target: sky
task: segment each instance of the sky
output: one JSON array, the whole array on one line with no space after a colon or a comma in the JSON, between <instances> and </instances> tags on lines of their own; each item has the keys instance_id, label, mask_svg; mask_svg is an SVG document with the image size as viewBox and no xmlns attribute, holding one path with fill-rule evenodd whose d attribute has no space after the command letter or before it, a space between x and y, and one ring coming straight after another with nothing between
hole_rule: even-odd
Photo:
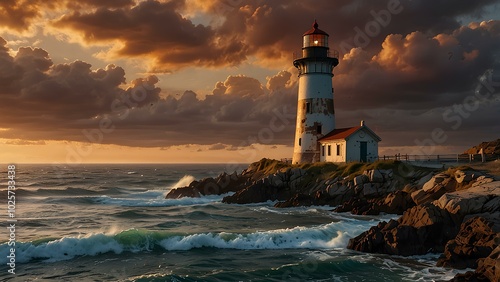
<instances>
[{"instance_id":1,"label":"sky","mask_svg":"<svg viewBox=\"0 0 500 282\"><path fill-rule=\"evenodd\" d=\"M297 97L298 72L293 66L293 53L301 51L302 35L316 19L320 28L330 34L329 47L339 52L339 65L335 68L333 77L336 123L338 128L356 126L362 120L381 137L379 155L407 154L426 155L459 153L481 142L500 139L500 2L492 0L373 0L264 1L260 0L69 0L54 1L33 0L3 0L0 4L0 163L116 163L123 162L178 163L248 163L263 158L290 158L293 151Z\"/></svg>"}]
</instances>

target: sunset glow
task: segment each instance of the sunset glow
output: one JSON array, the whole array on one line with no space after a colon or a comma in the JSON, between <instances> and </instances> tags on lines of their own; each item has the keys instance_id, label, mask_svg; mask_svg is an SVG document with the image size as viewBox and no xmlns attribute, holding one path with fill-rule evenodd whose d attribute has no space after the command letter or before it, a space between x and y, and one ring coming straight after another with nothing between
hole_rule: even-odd
<instances>
[{"instance_id":1,"label":"sunset glow","mask_svg":"<svg viewBox=\"0 0 500 282\"><path fill-rule=\"evenodd\" d=\"M331 35L327 47L339 53L339 65L335 68L333 81L337 127L349 126L363 120L381 136L380 154L435 154L460 153L473 144L498 138L500 105L499 85L500 11L496 1L447 1L431 7L423 1L315 1L314 5L304 1L225 1L188 1L132 0L106 1L82 0L72 1L38 1L17 0L0 2L0 162L31 163L179 162L183 163L252 162L263 157L290 158L293 150L297 96L297 69L292 65L294 53L300 52L303 34L315 20ZM436 128L444 132L437 139Z\"/></svg>"}]
</instances>

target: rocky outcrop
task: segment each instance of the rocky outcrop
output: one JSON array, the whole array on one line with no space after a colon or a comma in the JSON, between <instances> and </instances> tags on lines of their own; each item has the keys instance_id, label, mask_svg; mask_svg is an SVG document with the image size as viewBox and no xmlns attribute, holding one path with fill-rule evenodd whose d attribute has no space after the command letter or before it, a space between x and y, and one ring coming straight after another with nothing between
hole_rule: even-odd
<instances>
[{"instance_id":1,"label":"rocky outcrop","mask_svg":"<svg viewBox=\"0 0 500 282\"><path fill-rule=\"evenodd\" d=\"M484 142L465 151L464 154L478 154L481 149L483 149L484 154L491 154L500 155L500 139L496 139L498 140L488 142Z\"/></svg>"},{"instance_id":2,"label":"rocky outcrop","mask_svg":"<svg viewBox=\"0 0 500 282\"><path fill-rule=\"evenodd\" d=\"M463 274L459 274L454 277L451 281L455 282L470 281L486 281L484 282L493 281L500 281L500 246L497 242L497 247L492 251L488 257L479 259L477 261L478 266L476 270L467 272Z\"/></svg>"},{"instance_id":3,"label":"rocky outcrop","mask_svg":"<svg viewBox=\"0 0 500 282\"><path fill-rule=\"evenodd\" d=\"M349 241L348 248L359 251L373 253L382 253L394 255L401 255L405 256L425 254L429 252L442 252L447 241L455 236L458 231L455 227L453 218L448 214L442 210L431 204L414 207L404 213L403 216L396 221L382 222L365 232Z\"/></svg>"},{"instance_id":4,"label":"rocky outcrop","mask_svg":"<svg viewBox=\"0 0 500 282\"><path fill-rule=\"evenodd\" d=\"M443 194L467 189L474 186L479 186L494 181L493 177L487 177L480 172L469 170L457 170L451 173L447 172L441 172L431 177L428 181L423 184L422 188L412 192L411 197L417 205L427 203L439 199Z\"/></svg>"},{"instance_id":5,"label":"rocky outcrop","mask_svg":"<svg viewBox=\"0 0 500 282\"><path fill-rule=\"evenodd\" d=\"M466 268L476 268L477 271L455 276L455 281L498 281L500 269L498 263L500 252L499 248L500 182L485 174L466 167L439 172L426 169L413 167L406 163L384 163L380 165L348 164L339 171L339 166L332 164L316 164L299 168L272 160L264 159L251 165L240 173L227 174L192 182L189 186L171 190L166 198L193 197L234 192L234 194L223 199L223 203L242 204L276 201L275 207L282 208L301 206L322 205L336 206L335 212L348 212L361 215L376 215L380 213L403 214L399 219L382 222L349 241L348 248L365 252L407 256L438 252L443 253L438 264L445 267ZM360 173L360 168L373 167Z\"/></svg>"},{"instance_id":6,"label":"rocky outcrop","mask_svg":"<svg viewBox=\"0 0 500 282\"><path fill-rule=\"evenodd\" d=\"M458 275L456 279L464 279L468 281L477 281L480 277L487 279L498 276L497 263L498 253L494 253L500 242L499 232L500 226L500 181L473 186L468 189L443 194L439 199L410 208L397 220L382 222L349 241L348 248L359 251L373 253L381 253L406 256L424 254L430 252L445 252L438 263L439 265L460 268L477 267L476 272L463 275Z\"/></svg>"},{"instance_id":7,"label":"rocky outcrop","mask_svg":"<svg viewBox=\"0 0 500 282\"><path fill-rule=\"evenodd\" d=\"M239 175L235 172L232 174L223 173L215 178L206 178L199 181L193 181L189 186L173 189L166 195L166 198L175 199L185 197L199 197L203 195L218 195L227 193L231 192L235 192L240 190L248 185L250 177L243 174Z\"/></svg>"},{"instance_id":8,"label":"rocky outcrop","mask_svg":"<svg viewBox=\"0 0 500 282\"><path fill-rule=\"evenodd\" d=\"M495 248L500 242L500 212L492 214L485 214L481 216L473 217L463 222L457 235L454 239L448 241L445 247L444 253L437 263L438 266L451 267L459 269L472 268L478 268L478 259L488 257Z\"/></svg>"},{"instance_id":9,"label":"rocky outcrop","mask_svg":"<svg viewBox=\"0 0 500 282\"><path fill-rule=\"evenodd\" d=\"M304 196L299 197L303 200L293 199L274 205L277 207L284 207L306 205L323 205L338 206L335 212L350 212L354 214L375 215L382 213L388 213L401 214L407 209L415 205L409 194L402 191L404 181L402 178L395 175L392 169L374 169L370 170L366 170L363 174L352 177L337 177L312 183L308 183L300 182L300 185L305 185L310 188L302 188L302 191L309 191L301 194L309 195L310 199L306 201Z\"/></svg>"},{"instance_id":10,"label":"rocky outcrop","mask_svg":"<svg viewBox=\"0 0 500 282\"><path fill-rule=\"evenodd\" d=\"M287 168L289 169L282 170L256 181L240 190L233 195L222 198L224 203L233 204L245 204L279 200L282 201L292 198L291 197L299 192L299 184L302 177L306 175L305 171L299 168Z\"/></svg>"},{"instance_id":11,"label":"rocky outcrop","mask_svg":"<svg viewBox=\"0 0 500 282\"><path fill-rule=\"evenodd\" d=\"M302 194L297 194L295 195L291 198L282 202L279 202L274 205L274 207L279 208L285 208L303 206L317 206L324 205L329 202L330 198L329 194L322 193L318 191L315 195L311 196L312 195Z\"/></svg>"},{"instance_id":12,"label":"rocky outcrop","mask_svg":"<svg viewBox=\"0 0 500 282\"><path fill-rule=\"evenodd\" d=\"M335 212L351 212L352 214L363 215L377 215L381 213L396 214L402 215L403 212L412 207L416 205L408 193L400 190L398 191L389 193L387 196L379 198L372 199L360 198L353 198L345 202L341 205L334 209Z\"/></svg>"}]
</instances>

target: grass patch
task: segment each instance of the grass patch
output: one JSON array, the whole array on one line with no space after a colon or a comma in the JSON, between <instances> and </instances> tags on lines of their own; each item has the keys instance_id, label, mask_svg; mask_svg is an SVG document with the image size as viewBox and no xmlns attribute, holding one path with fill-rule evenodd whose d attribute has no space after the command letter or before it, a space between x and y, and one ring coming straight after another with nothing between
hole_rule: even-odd
<instances>
[{"instance_id":1,"label":"grass patch","mask_svg":"<svg viewBox=\"0 0 500 282\"><path fill-rule=\"evenodd\" d=\"M400 177L409 181L411 176L405 177L405 173L410 171L433 171L434 169L413 166L410 164L395 160L377 161L370 163L355 162L343 163L320 162L303 164L297 165L287 164L277 160L267 159L264 158L250 165L250 170L254 171L259 178L264 177L289 168L299 168L304 170L307 172L301 182L301 187L313 182L329 179L333 179L339 177L348 177L348 180L352 180L355 176L363 174L364 171L376 169L385 170L392 169L395 175L399 175ZM455 169L471 169L468 167L459 167ZM454 173L454 171L450 171L449 173Z\"/></svg>"},{"instance_id":2,"label":"grass patch","mask_svg":"<svg viewBox=\"0 0 500 282\"><path fill-rule=\"evenodd\" d=\"M280 161L271 159L264 158L256 162L252 163L249 167L250 170L254 171L258 174L261 174L267 176L275 173L279 170L283 169L284 168L293 167L289 164L287 164Z\"/></svg>"}]
</instances>

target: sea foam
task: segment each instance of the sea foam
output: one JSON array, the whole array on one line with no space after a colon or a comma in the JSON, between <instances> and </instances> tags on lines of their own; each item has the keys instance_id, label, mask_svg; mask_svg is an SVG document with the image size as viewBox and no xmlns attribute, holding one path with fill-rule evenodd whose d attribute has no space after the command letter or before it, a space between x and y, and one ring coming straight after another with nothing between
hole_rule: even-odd
<instances>
[{"instance_id":1,"label":"sea foam","mask_svg":"<svg viewBox=\"0 0 500 282\"><path fill-rule=\"evenodd\" d=\"M348 240L368 227L360 223L336 222L312 227L298 227L246 233L214 232L187 234L175 234L168 232L131 229L114 234L109 234L100 233L77 237L66 237L46 242L16 242L16 257L18 262L24 263L33 260L58 261L71 259L80 256L96 256L100 254L109 253L121 254L123 252L147 252L155 250L166 251L186 251L199 248L212 248L245 250L258 249L322 249L345 248ZM0 256L4 261L10 248L6 242L0 246Z\"/></svg>"},{"instance_id":2,"label":"sea foam","mask_svg":"<svg viewBox=\"0 0 500 282\"><path fill-rule=\"evenodd\" d=\"M189 185L191 183L196 180L194 176L190 175L185 175L177 182L171 187L172 189L176 188L185 187Z\"/></svg>"}]
</instances>

